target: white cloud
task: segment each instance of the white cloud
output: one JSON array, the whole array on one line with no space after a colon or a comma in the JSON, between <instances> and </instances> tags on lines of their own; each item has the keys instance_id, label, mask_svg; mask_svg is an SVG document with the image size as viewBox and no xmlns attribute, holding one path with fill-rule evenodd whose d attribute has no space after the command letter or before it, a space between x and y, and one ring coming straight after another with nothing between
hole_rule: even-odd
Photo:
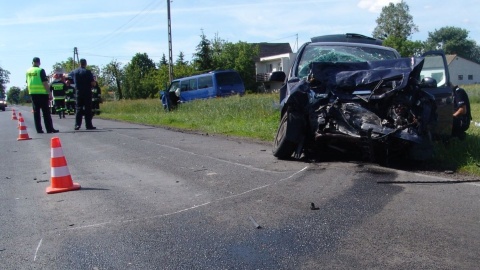
<instances>
[{"instance_id":1,"label":"white cloud","mask_svg":"<svg viewBox=\"0 0 480 270\"><path fill-rule=\"evenodd\" d=\"M401 2L401 0L360 0L357 6L363 9L366 9L371 12L376 13L380 13L383 7L388 5L390 3L396 4Z\"/></svg>"},{"instance_id":2,"label":"white cloud","mask_svg":"<svg viewBox=\"0 0 480 270\"><path fill-rule=\"evenodd\" d=\"M108 12L92 13L74 14L60 15L56 16L38 17L17 16L16 18L0 19L0 26L21 25L27 24L50 23L63 23L69 21L89 20L94 19L105 19L115 17L124 17L128 16L137 15L139 11L127 11L123 12ZM166 12L156 10L158 11L146 11L141 14L158 14Z\"/></svg>"}]
</instances>

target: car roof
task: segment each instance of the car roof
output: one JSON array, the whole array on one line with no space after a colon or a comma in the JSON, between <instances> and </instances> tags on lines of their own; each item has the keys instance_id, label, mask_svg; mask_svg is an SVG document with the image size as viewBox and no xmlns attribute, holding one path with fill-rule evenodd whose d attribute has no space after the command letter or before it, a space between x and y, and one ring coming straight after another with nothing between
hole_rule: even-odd
<instances>
[{"instance_id":1,"label":"car roof","mask_svg":"<svg viewBox=\"0 0 480 270\"><path fill-rule=\"evenodd\" d=\"M376 48L384 50L386 50L394 52L398 54L398 50L397 52L394 48L388 47L381 45L377 45L365 43L361 43L343 42L309 42L305 45L313 45L311 46L320 45L344 46L359 47Z\"/></svg>"},{"instance_id":2,"label":"car roof","mask_svg":"<svg viewBox=\"0 0 480 270\"><path fill-rule=\"evenodd\" d=\"M374 38L359 34L353 33L345 33L347 34L342 34L324 35L310 38L312 42L338 42L357 43L361 43L377 45L382 45L383 41L379 39Z\"/></svg>"}]
</instances>

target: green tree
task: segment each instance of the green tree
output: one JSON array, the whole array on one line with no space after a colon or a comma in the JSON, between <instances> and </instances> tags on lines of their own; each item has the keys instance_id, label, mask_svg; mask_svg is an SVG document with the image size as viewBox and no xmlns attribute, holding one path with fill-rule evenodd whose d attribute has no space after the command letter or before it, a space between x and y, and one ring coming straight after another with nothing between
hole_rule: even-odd
<instances>
[{"instance_id":1,"label":"green tree","mask_svg":"<svg viewBox=\"0 0 480 270\"><path fill-rule=\"evenodd\" d=\"M20 93L21 91L19 87L14 86L10 88L7 94L7 101L12 104L18 104L20 101Z\"/></svg>"},{"instance_id":2,"label":"green tree","mask_svg":"<svg viewBox=\"0 0 480 270\"><path fill-rule=\"evenodd\" d=\"M184 53L180 51L180 52L177 59L175 63L175 65L179 66L186 65L189 63L184 59L185 57Z\"/></svg>"},{"instance_id":3,"label":"green tree","mask_svg":"<svg viewBox=\"0 0 480 270\"><path fill-rule=\"evenodd\" d=\"M170 82L169 77L169 72L168 65L163 65L158 68L158 69L154 71L155 81L160 91L163 91L167 89L169 85ZM174 74L175 72L175 66L174 68Z\"/></svg>"},{"instance_id":4,"label":"green tree","mask_svg":"<svg viewBox=\"0 0 480 270\"><path fill-rule=\"evenodd\" d=\"M66 61L60 62L55 63L52 67L52 69L53 71L58 70L62 70L67 73L68 73L72 71L78 67L79 65L77 62L75 67L74 63L74 59L71 57L69 57Z\"/></svg>"},{"instance_id":5,"label":"green tree","mask_svg":"<svg viewBox=\"0 0 480 270\"><path fill-rule=\"evenodd\" d=\"M429 50L438 49L444 50L446 54L456 54L460 56L474 61L480 63L480 58L479 53L480 49L474 40L468 39L469 32L465 29L459 28L460 27L446 26L448 27L443 27L433 32L429 32L427 40L425 43L425 47Z\"/></svg>"},{"instance_id":6,"label":"green tree","mask_svg":"<svg viewBox=\"0 0 480 270\"><path fill-rule=\"evenodd\" d=\"M132 59L130 63L126 65L125 70L124 94L124 98L131 99L146 98L156 94L158 91L158 89L151 89L150 84L146 82L142 84L142 80L145 79L150 80L152 77L151 72L155 70L155 63L150 59L146 53L137 53Z\"/></svg>"},{"instance_id":7,"label":"green tree","mask_svg":"<svg viewBox=\"0 0 480 270\"><path fill-rule=\"evenodd\" d=\"M93 74L93 75L97 77L97 80L100 79L101 69L96 65L87 65L87 67L86 68L90 70ZM101 85L104 83L100 81L99 84Z\"/></svg>"},{"instance_id":8,"label":"green tree","mask_svg":"<svg viewBox=\"0 0 480 270\"><path fill-rule=\"evenodd\" d=\"M394 48L400 53L402 57L406 57L419 56L424 52L424 46L423 42L419 41L412 41L405 39L393 36L389 36L383 41L383 45L386 46Z\"/></svg>"},{"instance_id":9,"label":"green tree","mask_svg":"<svg viewBox=\"0 0 480 270\"><path fill-rule=\"evenodd\" d=\"M202 30L200 43L197 45L196 52L193 59L195 65L198 71L209 71L213 69L213 64L211 47L211 43L207 38L203 31L204 30Z\"/></svg>"},{"instance_id":10,"label":"green tree","mask_svg":"<svg viewBox=\"0 0 480 270\"><path fill-rule=\"evenodd\" d=\"M23 90L20 91L19 100L20 98L20 103L31 103L31 98L28 91L28 88L25 86Z\"/></svg>"},{"instance_id":11,"label":"green tree","mask_svg":"<svg viewBox=\"0 0 480 270\"><path fill-rule=\"evenodd\" d=\"M6 84L9 83L9 78L10 72L6 70L1 67L0 68L0 94L1 96L5 96L5 92Z\"/></svg>"},{"instance_id":12,"label":"green tree","mask_svg":"<svg viewBox=\"0 0 480 270\"><path fill-rule=\"evenodd\" d=\"M251 44L244 42L240 42L235 43L225 42L222 47L222 51L216 59L217 66L214 68L219 69L232 69L237 71L243 79L246 89L257 89L257 85L255 77L255 64L254 60L259 52L258 45Z\"/></svg>"},{"instance_id":13,"label":"green tree","mask_svg":"<svg viewBox=\"0 0 480 270\"><path fill-rule=\"evenodd\" d=\"M413 18L409 13L409 7L406 2L402 0L400 3L395 4L391 3L387 6L383 7L381 12L379 16L376 20L377 25L374 30L372 34L374 38L384 39L387 37L392 36L406 40L410 37L413 33L418 32L418 26L414 24Z\"/></svg>"},{"instance_id":14,"label":"green tree","mask_svg":"<svg viewBox=\"0 0 480 270\"><path fill-rule=\"evenodd\" d=\"M117 99L123 99L122 86L122 84L124 80L124 71L122 67L122 64L116 60L113 60L105 66L102 70L102 76L105 80L105 84L109 89L110 90L114 92Z\"/></svg>"},{"instance_id":15,"label":"green tree","mask_svg":"<svg viewBox=\"0 0 480 270\"><path fill-rule=\"evenodd\" d=\"M160 67L168 65L168 62L166 58L165 54L163 54L159 64L159 68Z\"/></svg>"},{"instance_id":16,"label":"green tree","mask_svg":"<svg viewBox=\"0 0 480 270\"><path fill-rule=\"evenodd\" d=\"M476 45L472 52L471 60L476 62L479 63L480 63L480 46Z\"/></svg>"},{"instance_id":17,"label":"green tree","mask_svg":"<svg viewBox=\"0 0 480 270\"><path fill-rule=\"evenodd\" d=\"M195 75L202 73L197 71L196 70L194 66L189 64L188 64L184 65L174 65L174 73L176 78L180 78Z\"/></svg>"},{"instance_id":18,"label":"green tree","mask_svg":"<svg viewBox=\"0 0 480 270\"><path fill-rule=\"evenodd\" d=\"M160 85L158 82L158 70L154 69L153 69L147 73L141 81L140 83L143 90L143 95L139 97L142 98L151 98L158 97L158 94L160 90Z\"/></svg>"},{"instance_id":19,"label":"green tree","mask_svg":"<svg viewBox=\"0 0 480 270\"><path fill-rule=\"evenodd\" d=\"M214 38L211 42L212 52L212 58L213 66L217 68L217 69L222 66L222 53L227 42L219 37L218 34L219 33L216 33Z\"/></svg>"},{"instance_id":20,"label":"green tree","mask_svg":"<svg viewBox=\"0 0 480 270\"><path fill-rule=\"evenodd\" d=\"M55 63L52 67L52 71L61 70L66 73L69 73L80 66L77 62L76 64L76 68L74 65L72 56L71 58L70 56L66 61L60 62ZM99 76L101 72L101 71L99 67L95 65L88 64L88 59L87 62L87 69L91 70L94 75Z\"/></svg>"}]
</instances>

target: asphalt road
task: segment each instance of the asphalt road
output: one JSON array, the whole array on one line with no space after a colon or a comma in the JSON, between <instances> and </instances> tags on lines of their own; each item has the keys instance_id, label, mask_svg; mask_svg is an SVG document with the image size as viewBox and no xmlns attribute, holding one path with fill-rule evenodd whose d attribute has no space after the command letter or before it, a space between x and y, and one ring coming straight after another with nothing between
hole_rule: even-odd
<instances>
[{"instance_id":1,"label":"asphalt road","mask_svg":"<svg viewBox=\"0 0 480 270\"><path fill-rule=\"evenodd\" d=\"M18 121L11 120L12 106L0 114L1 161L0 170L0 269L478 269L480 262L480 184L423 175L352 162L307 163L299 161L279 161L273 158L270 145L208 135L181 133L160 128L94 119L95 131L73 130L73 115L61 120L54 117L54 124L61 132L57 134L36 134L30 108L16 106L16 113L22 113L31 140L19 141ZM46 194L51 178L51 137L59 137L72 180L82 186L80 190L54 194Z\"/></svg>"}]
</instances>

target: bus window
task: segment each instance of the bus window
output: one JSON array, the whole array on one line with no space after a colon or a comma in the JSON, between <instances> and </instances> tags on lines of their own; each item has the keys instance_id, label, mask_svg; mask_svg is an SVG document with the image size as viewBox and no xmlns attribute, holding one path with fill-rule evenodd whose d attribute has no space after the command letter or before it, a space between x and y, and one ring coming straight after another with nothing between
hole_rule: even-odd
<instances>
[{"instance_id":1,"label":"bus window","mask_svg":"<svg viewBox=\"0 0 480 270\"><path fill-rule=\"evenodd\" d=\"M189 89L188 81L182 81L181 83L181 87L180 87L182 92L190 90Z\"/></svg>"},{"instance_id":2,"label":"bus window","mask_svg":"<svg viewBox=\"0 0 480 270\"><path fill-rule=\"evenodd\" d=\"M194 79L190 79L188 82L189 85L188 90L196 90L197 88L197 80L196 78Z\"/></svg>"},{"instance_id":3,"label":"bus window","mask_svg":"<svg viewBox=\"0 0 480 270\"><path fill-rule=\"evenodd\" d=\"M212 76L206 76L198 78L198 88L200 89L213 87L213 81Z\"/></svg>"},{"instance_id":4,"label":"bus window","mask_svg":"<svg viewBox=\"0 0 480 270\"><path fill-rule=\"evenodd\" d=\"M223 73L214 74L216 75L217 83L220 86L230 85L241 84L243 83L238 73L236 72L221 72Z\"/></svg>"}]
</instances>

